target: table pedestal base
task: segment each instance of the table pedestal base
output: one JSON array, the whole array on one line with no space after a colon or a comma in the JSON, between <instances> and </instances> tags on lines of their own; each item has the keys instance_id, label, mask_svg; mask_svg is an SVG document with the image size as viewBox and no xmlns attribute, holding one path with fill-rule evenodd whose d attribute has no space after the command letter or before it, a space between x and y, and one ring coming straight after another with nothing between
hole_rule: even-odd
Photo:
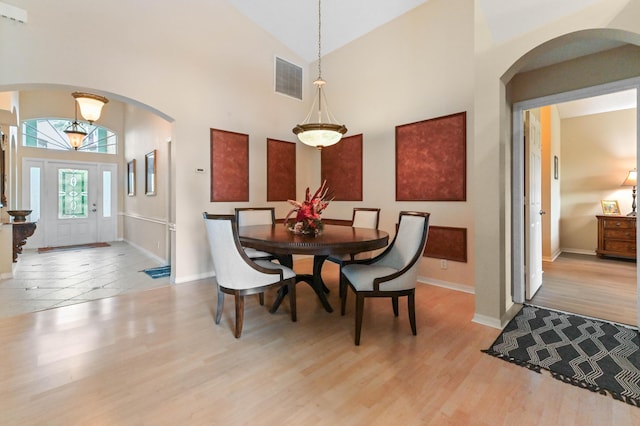
<instances>
[{"instance_id":1,"label":"table pedestal base","mask_svg":"<svg viewBox=\"0 0 640 426\"><path fill-rule=\"evenodd\" d=\"M331 313L333 310L326 297L325 293L329 293L329 291L322 279L321 274L322 267L324 262L328 256L324 255L314 255L313 274L300 274L296 275L296 283L303 281L310 285L320 300L320 301L327 312ZM270 313L275 313L288 293L288 289L286 286L282 286L279 290L275 301L270 310ZM293 259L291 255L287 255L279 258L281 264L290 268L293 268Z\"/></svg>"}]
</instances>

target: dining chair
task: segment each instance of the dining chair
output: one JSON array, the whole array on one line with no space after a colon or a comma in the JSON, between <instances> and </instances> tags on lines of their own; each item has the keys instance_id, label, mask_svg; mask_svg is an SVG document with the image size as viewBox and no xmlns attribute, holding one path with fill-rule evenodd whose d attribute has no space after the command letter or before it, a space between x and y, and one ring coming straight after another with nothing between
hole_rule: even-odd
<instances>
[{"instance_id":1,"label":"dining chair","mask_svg":"<svg viewBox=\"0 0 640 426\"><path fill-rule=\"evenodd\" d=\"M253 207L249 208L235 208L235 215L237 226L265 225L268 224L270 225L275 224L275 209L272 207ZM273 254L248 247L243 247L244 251L250 259L273 260L278 259L278 256Z\"/></svg>"},{"instance_id":2,"label":"dining chair","mask_svg":"<svg viewBox=\"0 0 640 426\"><path fill-rule=\"evenodd\" d=\"M391 297L394 316L398 317L398 298L402 296L408 296L408 310L410 323L413 335L417 335L415 316L415 289L419 265L419 260L422 256L427 240L430 213L409 211L402 211L399 215L398 229L392 243L380 254L370 259L356 260L342 267L340 279L341 315L345 314L348 286L352 289L356 296L355 345L360 345L360 339L364 307L364 299L368 297Z\"/></svg>"},{"instance_id":3,"label":"dining chair","mask_svg":"<svg viewBox=\"0 0 640 426\"><path fill-rule=\"evenodd\" d=\"M380 208L363 208L359 207L353 209L352 223L351 226L356 227L374 229L378 229L379 224ZM357 259L365 259L371 257L371 252L367 252L363 253L355 253L339 255L329 255L326 260L339 265L340 271L345 264ZM344 291L344 287L340 287L340 292ZM340 297L342 297L342 293L340 293Z\"/></svg>"},{"instance_id":4,"label":"dining chair","mask_svg":"<svg viewBox=\"0 0 640 426\"><path fill-rule=\"evenodd\" d=\"M295 283L296 273L288 267L265 260L252 260L245 253L240 244L234 215L217 215L204 212L203 216L205 221L215 273L217 286L217 303L215 323L220 324L224 303L224 294L233 294L235 301L235 337L239 338L242 332L244 316L244 299L245 295L262 294L267 289L275 286L280 287L286 285L288 289L291 317L293 322L297 321Z\"/></svg>"}]
</instances>

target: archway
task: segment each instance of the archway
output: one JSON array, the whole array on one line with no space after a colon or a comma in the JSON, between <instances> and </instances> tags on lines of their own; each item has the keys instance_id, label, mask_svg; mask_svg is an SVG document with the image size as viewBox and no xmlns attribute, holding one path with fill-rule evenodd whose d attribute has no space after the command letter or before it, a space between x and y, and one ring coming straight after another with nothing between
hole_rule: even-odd
<instances>
[{"instance_id":1,"label":"archway","mask_svg":"<svg viewBox=\"0 0 640 426\"><path fill-rule=\"evenodd\" d=\"M506 104L510 106L512 119L510 132L512 136L511 150L512 168L512 296L515 303L524 303L525 273L525 246L524 181L524 136L522 130L522 112L526 109L623 90L636 89L636 96L640 99L640 68L632 59L640 53L640 35L619 30L599 29L581 31L556 38L533 49L517 61L503 76L502 80L507 89ZM565 56L561 62L554 59L561 49L573 53ZM640 144L640 140L636 139L636 152ZM640 289L640 280L636 279L637 285ZM640 302L637 309L640 317ZM640 120L636 118L636 128Z\"/></svg>"}]
</instances>

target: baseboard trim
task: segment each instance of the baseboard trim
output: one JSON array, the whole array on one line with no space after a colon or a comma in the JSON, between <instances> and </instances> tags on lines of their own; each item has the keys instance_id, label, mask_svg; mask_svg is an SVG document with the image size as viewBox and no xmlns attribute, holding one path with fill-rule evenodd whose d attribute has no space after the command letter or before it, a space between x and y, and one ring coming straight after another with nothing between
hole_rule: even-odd
<instances>
[{"instance_id":1,"label":"baseboard trim","mask_svg":"<svg viewBox=\"0 0 640 426\"><path fill-rule=\"evenodd\" d=\"M189 276L182 276L178 279L176 279L172 282L175 284L180 284L189 282L194 281L201 280L214 277L215 275L214 271L210 271L204 273L191 275Z\"/></svg>"},{"instance_id":2,"label":"baseboard trim","mask_svg":"<svg viewBox=\"0 0 640 426\"><path fill-rule=\"evenodd\" d=\"M475 294L475 289L466 285L451 282L443 281L425 277L419 276L416 281L422 284L431 285L448 289L462 292L470 294Z\"/></svg>"},{"instance_id":3,"label":"baseboard trim","mask_svg":"<svg viewBox=\"0 0 640 426\"><path fill-rule=\"evenodd\" d=\"M478 323L478 324L502 330L515 316L520 310L523 305L512 303L510 307L506 311L504 315L499 319L476 313L474 315L472 322Z\"/></svg>"}]
</instances>

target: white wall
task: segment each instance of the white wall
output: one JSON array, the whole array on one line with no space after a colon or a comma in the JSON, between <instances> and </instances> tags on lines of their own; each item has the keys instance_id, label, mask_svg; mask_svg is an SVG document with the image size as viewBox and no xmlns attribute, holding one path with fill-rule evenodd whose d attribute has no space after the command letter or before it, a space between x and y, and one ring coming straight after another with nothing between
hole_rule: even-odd
<instances>
[{"instance_id":1,"label":"white wall","mask_svg":"<svg viewBox=\"0 0 640 426\"><path fill-rule=\"evenodd\" d=\"M56 3L24 0L15 5L28 11L29 19L27 25L0 19L0 54L4 69L0 76L0 91L57 85L76 87L103 94L115 101L121 101L157 111L172 124L170 136L174 150L175 190L171 202L175 206L176 254L173 268L178 282L210 274L212 269L201 218L201 211L230 213L235 205L227 203L209 203L209 173L194 176L193 169L203 167L209 172L209 128L217 128L250 134L250 203L261 204L265 177L266 137L293 141L292 126L308 109L307 104L273 93L273 63L275 54L296 63L303 61L225 2L195 1L183 8L167 2L150 5L146 2L81 2L65 0ZM298 177L304 187L306 182L303 174ZM287 210L285 204L280 202L279 210ZM96 19L77 19L78 15Z\"/></svg>"}]
</instances>

